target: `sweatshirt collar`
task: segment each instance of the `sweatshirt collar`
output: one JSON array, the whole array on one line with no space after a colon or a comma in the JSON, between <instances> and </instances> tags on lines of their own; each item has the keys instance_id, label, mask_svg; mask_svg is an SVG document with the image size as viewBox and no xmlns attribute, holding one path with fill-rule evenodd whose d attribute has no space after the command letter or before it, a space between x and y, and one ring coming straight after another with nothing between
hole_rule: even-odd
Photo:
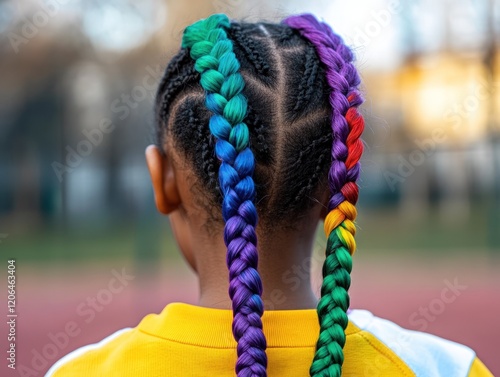
<instances>
[{"instance_id":1,"label":"sweatshirt collar","mask_svg":"<svg viewBox=\"0 0 500 377\"><path fill-rule=\"evenodd\" d=\"M151 335L181 343L204 347L217 348L235 348L236 344L232 332L232 310L206 308L183 303L171 303L164 308L160 314L149 314L140 322L138 329ZM319 333L319 327L316 309L305 309L303 310L291 310L265 311L263 317L263 326L267 341L268 348L279 347L315 347ZM347 336L360 330L349 321L346 331Z\"/></svg>"}]
</instances>

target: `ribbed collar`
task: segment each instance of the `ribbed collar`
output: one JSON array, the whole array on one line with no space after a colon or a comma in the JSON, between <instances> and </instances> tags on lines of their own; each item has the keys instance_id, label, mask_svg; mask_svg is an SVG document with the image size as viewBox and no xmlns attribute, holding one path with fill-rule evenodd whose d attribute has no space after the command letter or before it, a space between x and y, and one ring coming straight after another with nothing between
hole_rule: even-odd
<instances>
[{"instance_id":1,"label":"ribbed collar","mask_svg":"<svg viewBox=\"0 0 500 377\"><path fill-rule=\"evenodd\" d=\"M233 337L231 328L232 322L232 310L227 310L207 308L181 303L171 303L165 307L160 314L149 314L139 323L138 330L162 338L181 343L213 348L234 348L236 343ZM318 338L319 328L316 310L312 309L305 310L293 310L265 311L263 318L263 326L269 348L276 347L314 347ZM350 335L360 330L349 321L346 331L346 335Z\"/></svg>"}]
</instances>

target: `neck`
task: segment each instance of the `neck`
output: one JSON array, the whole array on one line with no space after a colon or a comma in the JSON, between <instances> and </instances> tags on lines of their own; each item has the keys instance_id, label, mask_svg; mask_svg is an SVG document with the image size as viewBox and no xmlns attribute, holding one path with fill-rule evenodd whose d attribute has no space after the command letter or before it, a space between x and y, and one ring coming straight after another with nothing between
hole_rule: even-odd
<instances>
[{"instance_id":1,"label":"neck","mask_svg":"<svg viewBox=\"0 0 500 377\"><path fill-rule=\"evenodd\" d=\"M283 232L278 236L268 237L258 237L259 263L258 268L263 284L263 299L265 310L278 310L309 309L317 307L317 299L312 291L310 274L311 260L311 255L314 239L316 224L310 224L307 229L301 229ZM200 293L199 306L224 309L231 309L231 301L228 294L228 270L226 264L226 248L219 236L212 242L207 242L206 238L196 243L199 251L195 257L196 268L199 278Z\"/></svg>"}]
</instances>

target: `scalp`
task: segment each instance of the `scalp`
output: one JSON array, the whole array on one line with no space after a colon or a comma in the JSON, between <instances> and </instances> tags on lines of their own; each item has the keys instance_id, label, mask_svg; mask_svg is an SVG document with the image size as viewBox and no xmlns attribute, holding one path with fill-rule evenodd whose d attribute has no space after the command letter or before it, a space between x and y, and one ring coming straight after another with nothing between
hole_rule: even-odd
<instances>
[{"instance_id":1,"label":"scalp","mask_svg":"<svg viewBox=\"0 0 500 377\"><path fill-rule=\"evenodd\" d=\"M287 25L262 23L252 24L233 22L227 32L234 45L234 51L241 65L241 72L246 84L243 93L248 100L248 112L245 120L250 132L250 146L255 156L256 163L254 177L256 188L256 203L260 224L295 226L318 201L319 194L325 189L330 160L332 138L330 124L331 109L328 102L328 86L325 79L325 72L317 57L313 46ZM194 63L185 49L181 49L168 66L158 91L156 107L157 121L157 143L161 148L171 144L192 168L196 176L196 196L215 222L222 221L220 210L222 199L217 175L219 163L214 153L214 141L208 128L209 113L203 102L203 90L199 84L200 74L194 70Z\"/></svg>"}]
</instances>

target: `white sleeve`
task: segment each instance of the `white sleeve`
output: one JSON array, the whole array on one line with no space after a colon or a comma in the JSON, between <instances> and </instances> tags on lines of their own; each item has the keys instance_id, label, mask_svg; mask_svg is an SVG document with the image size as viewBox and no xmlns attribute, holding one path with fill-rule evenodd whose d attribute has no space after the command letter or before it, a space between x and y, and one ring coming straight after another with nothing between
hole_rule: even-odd
<instances>
[{"instance_id":1,"label":"white sleeve","mask_svg":"<svg viewBox=\"0 0 500 377\"><path fill-rule=\"evenodd\" d=\"M349 320L362 330L371 333L390 349L414 372L417 377L467 377L471 366L476 356L474 351L468 347L430 334L404 329L392 322L376 317L366 310L352 310L349 315Z\"/></svg>"}]
</instances>

